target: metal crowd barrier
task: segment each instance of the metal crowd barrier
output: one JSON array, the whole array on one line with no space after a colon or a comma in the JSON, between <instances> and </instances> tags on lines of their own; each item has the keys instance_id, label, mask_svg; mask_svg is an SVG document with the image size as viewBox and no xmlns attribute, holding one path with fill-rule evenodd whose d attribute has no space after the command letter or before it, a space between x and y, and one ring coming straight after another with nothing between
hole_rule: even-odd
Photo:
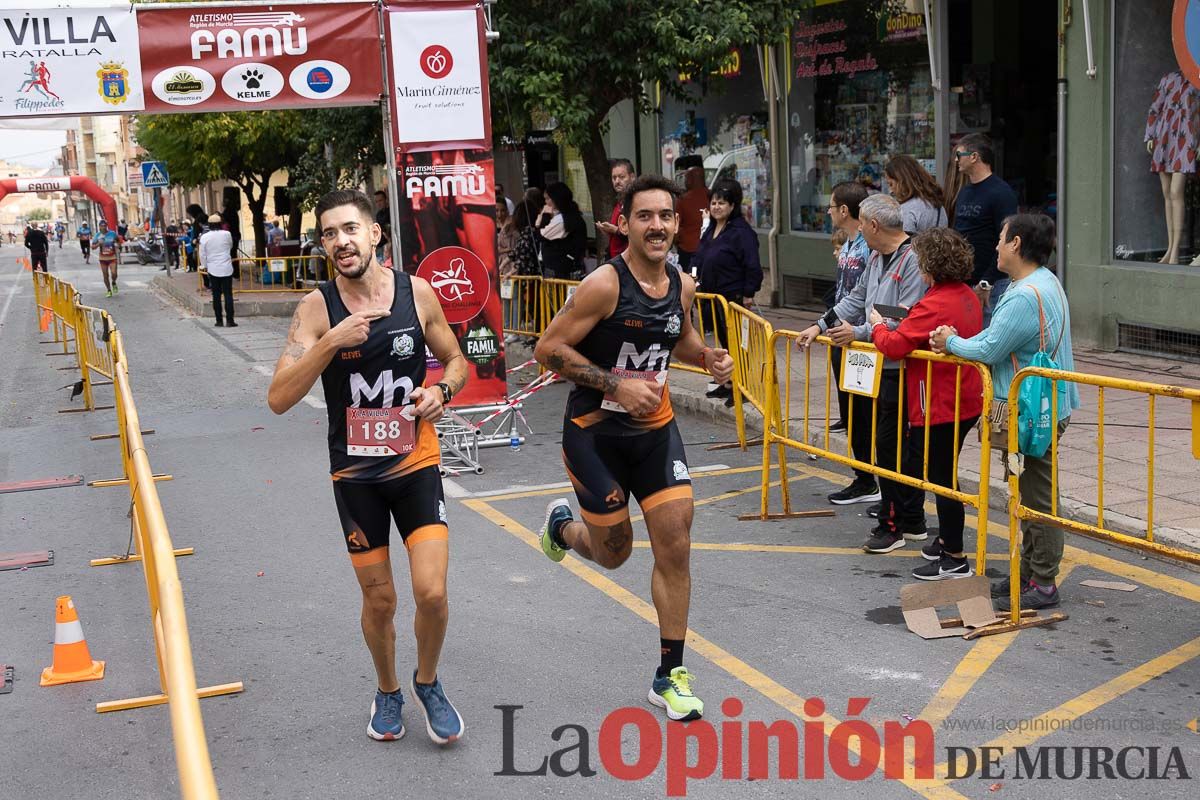
<instances>
[{"instance_id":1,"label":"metal crowd barrier","mask_svg":"<svg viewBox=\"0 0 1200 800\"><path fill-rule=\"evenodd\" d=\"M321 255L302 256L270 256L262 258L242 256L236 259L233 286L234 293L289 292L304 291L316 288L317 284L330 278L328 259ZM204 280L208 272L202 264L197 272L198 290L205 290Z\"/></svg>"},{"instance_id":2,"label":"metal crowd barrier","mask_svg":"<svg viewBox=\"0 0 1200 800\"><path fill-rule=\"evenodd\" d=\"M1155 542L1154 506L1156 447L1155 443L1157 398L1168 398L1190 402L1192 425L1192 456L1200 460L1200 390L1111 377L1026 366L1013 377L1008 398L1018 398L1021 385L1029 377L1040 376L1053 380L1051 419L1058 419L1058 381L1067 381L1083 386L1096 386L1098 395L1095 449L1097 466L1096 525L1068 518L1059 512L1058 494L1059 433L1056 425L1048 454L1051 464L1051 506L1048 511L1033 509L1023 503L1019 492L1019 476L1010 472L1008 479L1010 498L1010 549L1011 575L1019 573L1019 526L1022 521L1040 522L1103 541L1120 544L1188 563L1200 565L1200 554ZM1104 499L1105 439L1105 412L1106 390L1117 390L1145 396L1147 404L1147 429L1148 435L1146 484L1147 490L1146 525L1145 538L1117 531L1106 525ZM1009 403L1008 453L1017 453L1018 431L1018 404ZM1121 414L1128 415L1128 410L1123 408Z\"/></svg>"},{"instance_id":3,"label":"metal crowd barrier","mask_svg":"<svg viewBox=\"0 0 1200 800\"><path fill-rule=\"evenodd\" d=\"M984 574L986 559L991 428L987 413L982 413L979 420L981 443L978 489L974 494L961 491L958 482L959 454L953 455L953 483L949 488L929 481L929 426L924 427L922 475L912 476L877 465L878 455L874 445L878 422L878 397L850 394L850 402L871 402L871 452L865 460L851 449L854 415L849 413L845 452L835 451L830 442L830 414L835 391L831 358L833 343L823 335L816 340L826 346L824 362L825 391L823 397L815 397L812 390L813 370L813 347L804 350L802 415L792 414L792 365L799 332L781 329L771 334L765 363L771 385L764 437L760 519L775 518L769 512L770 450L777 445L783 516L793 515L788 484L787 449L791 448L918 489L960 501L976 510L976 574ZM896 463L903 465L904 429L907 424L907 410L905 394L905 372L912 367L909 362L924 362L927 391L932 392L932 368L935 363L955 365L955 438L960 434L958 418L962 400L962 376L964 368L976 370L981 377L983 409L990 408L993 394L991 375L986 365L928 351L914 351L900 364ZM872 344L855 341L844 350L873 354L876 371L882 371L884 358ZM926 398L926 408L933 406L932 394ZM793 434L793 423L799 423L800 430ZM777 350L781 341L786 351L781 354ZM781 369L776 373L780 355L782 359ZM812 414L815 401L818 414Z\"/></svg>"},{"instance_id":4,"label":"metal crowd barrier","mask_svg":"<svg viewBox=\"0 0 1200 800\"><path fill-rule=\"evenodd\" d=\"M542 317L542 277L534 275L513 275L501 281L500 288L505 332L520 335L532 337L540 336L544 328Z\"/></svg>"},{"instance_id":5,"label":"metal crowd barrier","mask_svg":"<svg viewBox=\"0 0 1200 800\"><path fill-rule=\"evenodd\" d=\"M123 557L92 561L93 565L141 561L149 600L161 694L96 704L99 713L168 703L181 793L184 800L214 800L218 798L198 698L240 692L244 687L238 682L197 689L181 584L175 561L177 555L192 552L173 548L156 488L156 481L170 478L152 473L129 378L128 362L120 333L106 311L81 305L72 285L44 273L34 272L35 298L40 314L52 314L56 322L56 339L67 343L67 330L72 332L89 407L93 407L90 371L112 378L121 451L122 478L90 483L94 486L128 485L134 552Z\"/></svg>"},{"instance_id":6,"label":"metal crowd barrier","mask_svg":"<svg viewBox=\"0 0 1200 800\"><path fill-rule=\"evenodd\" d=\"M774 373L770 344L774 332L773 327L766 319L736 303L729 303L728 308L728 322L730 350L735 362L734 381L734 404L739 440L744 446L744 430L743 399L747 400L763 416L765 429L771 413L771 395L773 387Z\"/></svg>"},{"instance_id":7,"label":"metal crowd barrier","mask_svg":"<svg viewBox=\"0 0 1200 800\"><path fill-rule=\"evenodd\" d=\"M542 318L540 334L572 295L580 283L579 281L561 279L543 278L541 282L542 290Z\"/></svg>"}]
</instances>

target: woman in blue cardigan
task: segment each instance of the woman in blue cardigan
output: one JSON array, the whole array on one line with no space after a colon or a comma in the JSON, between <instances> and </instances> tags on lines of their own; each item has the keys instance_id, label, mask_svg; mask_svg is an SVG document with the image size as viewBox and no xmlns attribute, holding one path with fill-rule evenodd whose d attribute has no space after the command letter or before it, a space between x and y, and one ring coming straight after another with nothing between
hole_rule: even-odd
<instances>
[{"instance_id":1,"label":"woman in blue cardigan","mask_svg":"<svg viewBox=\"0 0 1200 800\"><path fill-rule=\"evenodd\" d=\"M700 240L692 265L697 268L699 277L698 291L722 296L729 302L749 307L762 284L763 274L759 258L759 247L757 234L744 217L742 210L742 186L733 179L720 179L714 183L709 209L710 221ZM721 347L728 348L728 335L725 316L717 305L714 312L704 320L706 329L714 328ZM732 405L732 386L727 384L708 392L709 397L726 398L726 405Z\"/></svg>"}]
</instances>

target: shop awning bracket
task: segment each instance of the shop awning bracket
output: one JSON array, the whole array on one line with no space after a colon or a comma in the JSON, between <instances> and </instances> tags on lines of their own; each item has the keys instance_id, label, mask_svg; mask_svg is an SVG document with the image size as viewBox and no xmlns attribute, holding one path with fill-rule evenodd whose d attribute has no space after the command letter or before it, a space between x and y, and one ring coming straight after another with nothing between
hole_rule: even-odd
<instances>
[{"instance_id":1,"label":"shop awning bracket","mask_svg":"<svg viewBox=\"0 0 1200 800\"><path fill-rule=\"evenodd\" d=\"M1083 0L1082 5L1084 21L1086 53L1087 63L1086 75L1091 79L1095 79L1097 74L1097 68L1095 64L1090 13L1088 0Z\"/></svg>"},{"instance_id":2,"label":"shop awning bracket","mask_svg":"<svg viewBox=\"0 0 1200 800\"><path fill-rule=\"evenodd\" d=\"M933 33L933 27L930 0L924 0L924 16L927 44L929 56L929 62L931 85L934 90L940 92L942 89L941 81L937 69L938 60L937 62L935 43Z\"/></svg>"}]
</instances>

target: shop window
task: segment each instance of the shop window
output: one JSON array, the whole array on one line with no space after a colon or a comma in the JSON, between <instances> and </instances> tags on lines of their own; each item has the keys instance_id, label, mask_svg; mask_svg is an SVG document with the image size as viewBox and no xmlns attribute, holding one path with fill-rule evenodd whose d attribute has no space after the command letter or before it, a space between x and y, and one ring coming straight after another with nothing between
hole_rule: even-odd
<instances>
[{"instance_id":1,"label":"shop window","mask_svg":"<svg viewBox=\"0 0 1200 800\"><path fill-rule=\"evenodd\" d=\"M1120 0L1115 7L1114 109L1113 254L1116 259L1154 263L1200 265L1200 184L1197 180L1197 158L1200 151L1200 89L1185 77L1184 66L1198 83L1196 60L1200 58L1200 41L1181 30L1172 48L1172 0Z\"/></svg>"},{"instance_id":2,"label":"shop window","mask_svg":"<svg viewBox=\"0 0 1200 800\"><path fill-rule=\"evenodd\" d=\"M773 223L772 186L767 106L765 102L759 60L753 48L734 49L711 77L684 80L689 99L663 97L660 147L662 174L675 179L682 185L684 171L691 166L703 166L708 187L720 178L731 178L740 182L743 192L743 213L750 224L759 229L769 229Z\"/></svg>"},{"instance_id":3,"label":"shop window","mask_svg":"<svg viewBox=\"0 0 1200 800\"><path fill-rule=\"evenodd\" d=\"M885 0L837 0L816 4L798 15L791 30L788 58L788 144L791 229L796 231L829 232L827 209L832 187L843 181L860 181L871 191L883 191L883 167L893 154L906 154L918 159L931 174L938 177L936 158L935 96L931 86L924 15L905 10L906 4Z\"/></svg>"}]
</instances>

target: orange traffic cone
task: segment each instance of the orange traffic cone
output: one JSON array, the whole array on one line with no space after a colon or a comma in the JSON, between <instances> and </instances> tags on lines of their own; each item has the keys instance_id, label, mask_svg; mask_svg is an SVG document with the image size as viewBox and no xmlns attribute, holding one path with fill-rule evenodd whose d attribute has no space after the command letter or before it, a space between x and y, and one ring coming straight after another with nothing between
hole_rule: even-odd
<instances>
[{"instance_id":1,"label":"orange traffic cone","mask_svg":"<svg viewBox=\"0 0 1200 800\"><path fill-rule=\"evenodd\" d=\"M42 334L48 332L52 318L52 313L50 309L42 308L41 307L39 315L39 329Z\"/></svg>"},{"instance_id":2,"label":"orange traffic cone","mask_svg":"<svg viewBox=\"0 0 1200 800\"><path fill-rule=\"evenodd\" d=\"M31 263L30 260L23 258L19 258L18 263L23 267L24 271L32 271Z\"/></svg>"},{"instance_id":3,"label":"orange traffic cone","mask_svg":"<svg viewBox=\"0 0 1200 800\"><path fill-rule=\"evenodd\" d=\"M56 602L56 619L53 664L42 671L40 685L44 686L103 679L105 662L92 660L72 598L68 596L59 596Z\"/></svg>"}]
</instances>

